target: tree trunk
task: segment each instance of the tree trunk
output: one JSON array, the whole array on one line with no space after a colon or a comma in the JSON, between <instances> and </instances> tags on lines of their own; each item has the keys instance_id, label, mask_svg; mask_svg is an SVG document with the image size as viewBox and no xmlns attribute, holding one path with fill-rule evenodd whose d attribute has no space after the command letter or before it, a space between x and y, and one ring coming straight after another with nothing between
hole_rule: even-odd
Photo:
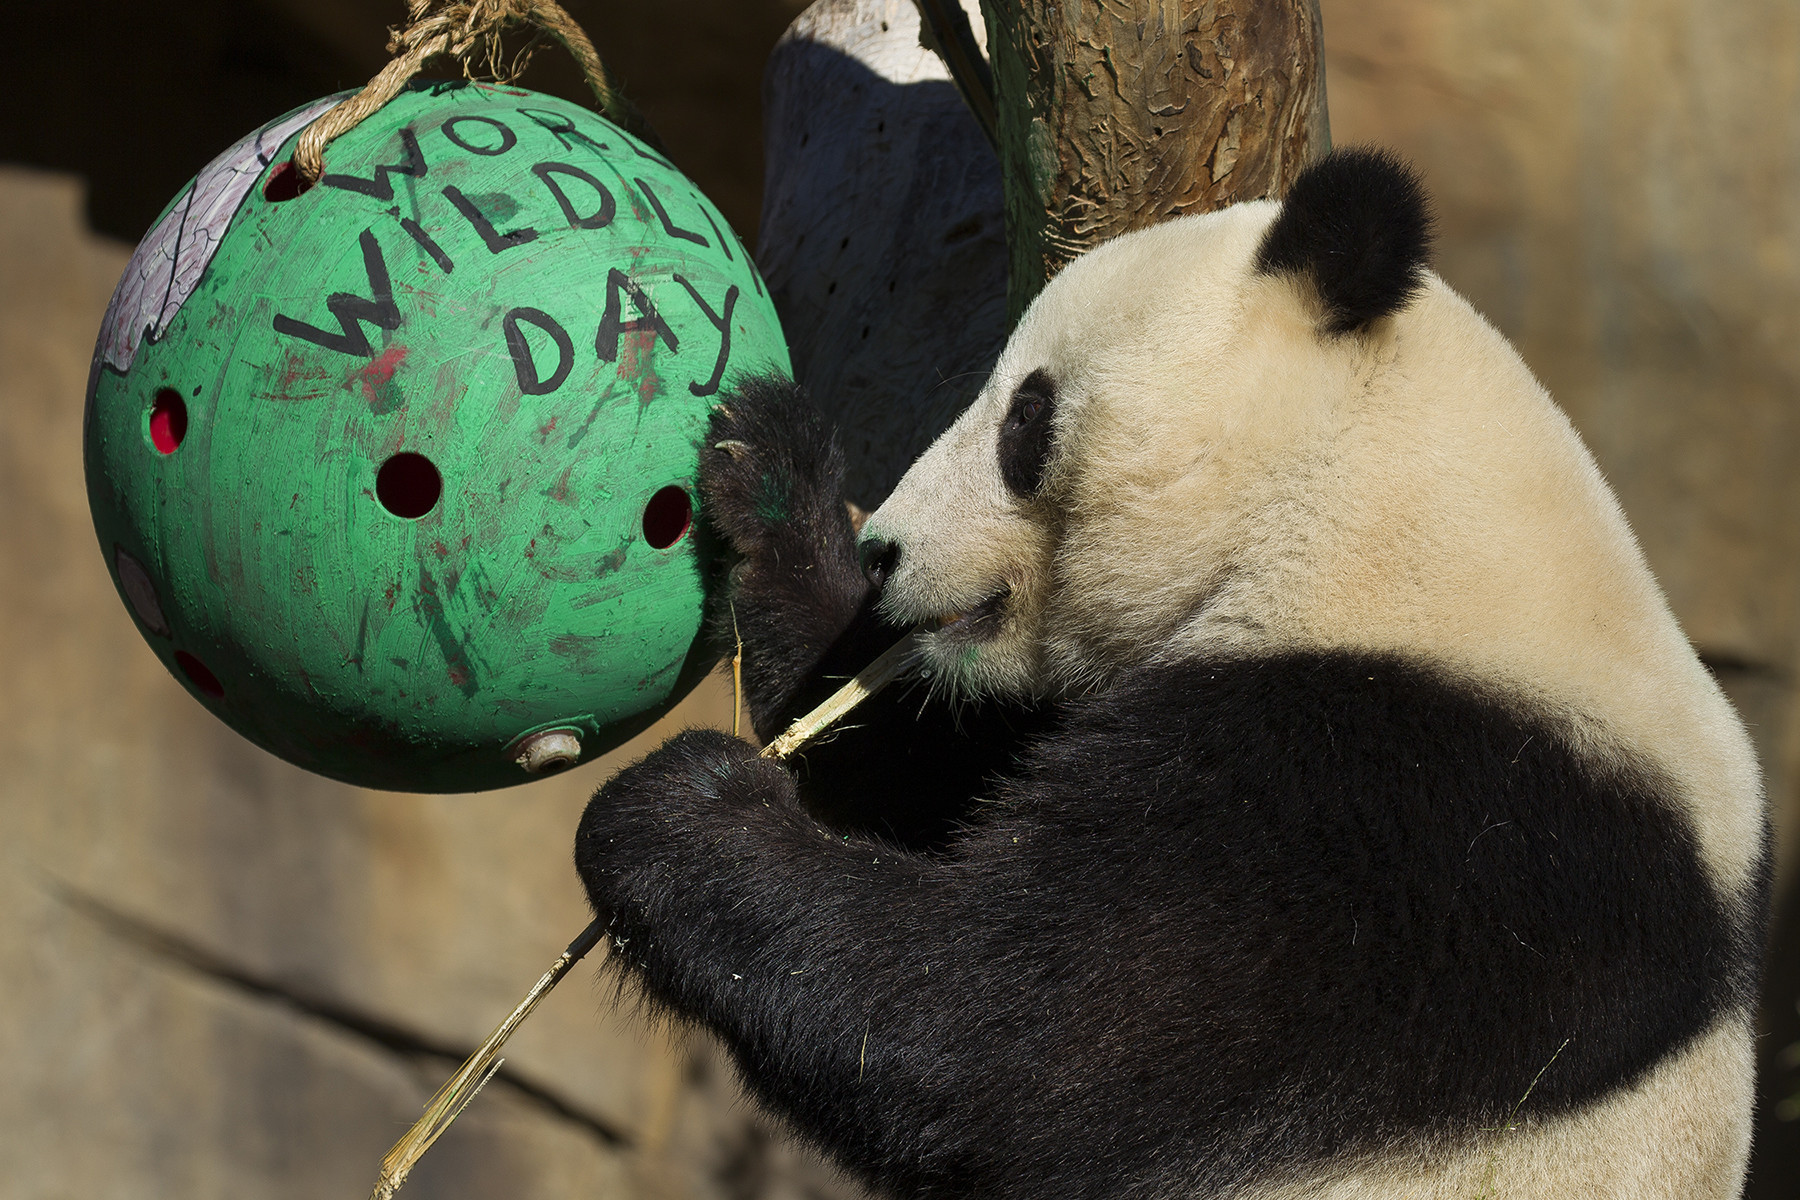
<instances>
[{"instance_id":1,"label":"tree trunk","mask_svg":"<svg viewBox=\"0 0 1800 1200\"><path fill-rule=\"evenodd\" d=\"M1013 321L1061 265L1108 238L1180 214L1211 211L1237 201L1282 195L1298 171L1329 148L1324 82L1322 29L1316 0L1078 0L983 0L994 83L1009 252L1008 308Z\"/></svg>"}]
</instances>

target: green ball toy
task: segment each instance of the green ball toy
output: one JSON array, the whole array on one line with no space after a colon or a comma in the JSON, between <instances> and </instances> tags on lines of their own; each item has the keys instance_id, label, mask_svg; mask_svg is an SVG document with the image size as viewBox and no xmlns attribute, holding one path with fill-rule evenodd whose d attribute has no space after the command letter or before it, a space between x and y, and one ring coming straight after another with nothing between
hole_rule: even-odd
<instances>
[{"instance_id":1,"label":"green ball toy","mask_svg":"<svg viewBox=\"0 0 1800 1200\"><path fill-rule=\"evenodd\" d=\"M619 744L669 709L712 665L697 647L705 589L692 529L698 444L719 390L740 373L791 371L778 319L755 267L717 209L652 148L584 107L514 88L465 83L418 83L330 144L320 182L302 189L290 158L297 133L340 98L325 99L268 124L214 160L160 217L128 265L99 333L87 398L84 465L95 529L118 590L150 646L195 697L245 737L302 767L359 785L415 791L465 791L503 786L582 761Z\"/></svg>"}]
</instances>

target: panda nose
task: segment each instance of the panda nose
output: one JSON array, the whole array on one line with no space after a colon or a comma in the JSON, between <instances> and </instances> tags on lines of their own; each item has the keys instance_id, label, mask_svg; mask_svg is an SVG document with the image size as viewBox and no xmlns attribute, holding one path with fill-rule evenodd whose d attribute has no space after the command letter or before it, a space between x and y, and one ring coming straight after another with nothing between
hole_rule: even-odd
<instances>
[{"instance_id":1,"label":"panda nose","mask_svg":"<svg viewBox=\"0 0 1800 1200\"><path fill-rule=\"evenodd\" d=\"M897 543L876 539L862 542L860 553L863 569L878 587L883 586L892 576L897 568L900 555L900 547Z\"/></svg>"}]
</instances>

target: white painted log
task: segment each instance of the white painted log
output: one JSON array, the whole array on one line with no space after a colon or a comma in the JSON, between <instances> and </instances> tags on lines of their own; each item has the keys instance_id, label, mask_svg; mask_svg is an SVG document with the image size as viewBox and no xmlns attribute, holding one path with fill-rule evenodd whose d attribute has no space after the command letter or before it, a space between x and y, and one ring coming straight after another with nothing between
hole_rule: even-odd
<instances>
[{"instance_id":1,"label":"white painted log","mask_svg":"<svg viewBox=\"0 0 1800 1200\"><path fill-rule=\"evenodd\" d=\"M848 495L866 508L879 503L910 463L977 392L1006 336L1006 248L998 161L935 53L921 44L919 16L911 0L819 0L798 17L771 54L764 77L765 187L757 257L785 327L798 379L838 429L849 460ZM986 40L977 0L963 0L979 40Z\"/></svg>"}]
</instances>

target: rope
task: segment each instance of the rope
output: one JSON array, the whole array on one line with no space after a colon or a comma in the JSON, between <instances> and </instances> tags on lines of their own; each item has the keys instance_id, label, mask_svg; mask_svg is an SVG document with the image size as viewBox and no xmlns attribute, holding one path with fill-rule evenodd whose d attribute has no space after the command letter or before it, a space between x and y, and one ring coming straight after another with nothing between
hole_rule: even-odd
<instances>
[{"instance_id":1,"label":"rope","mask_svg":"<svg viewBox=\"0 0 1800 1200\"><path fill-rule=\"evenodd\" d=\"M304 187L316 183L323 171L323 148L388 103L432 59L447 56L459 62L466 78L476 78L470 64L480 62L484 76L504 83L522 72L537 44L546 34L563 46L579 65L603 115L661 152L665 148L638 109L616 88L588 36L555 0L458 0L433 6L434 0L407 0L409 15L407 26L394 30L386 50L395 57L360 91L315 119L301 134L293 159ZM520 25L533 27L532 38L507 62L501 37Z\"/></svg>"}]
</instances>

